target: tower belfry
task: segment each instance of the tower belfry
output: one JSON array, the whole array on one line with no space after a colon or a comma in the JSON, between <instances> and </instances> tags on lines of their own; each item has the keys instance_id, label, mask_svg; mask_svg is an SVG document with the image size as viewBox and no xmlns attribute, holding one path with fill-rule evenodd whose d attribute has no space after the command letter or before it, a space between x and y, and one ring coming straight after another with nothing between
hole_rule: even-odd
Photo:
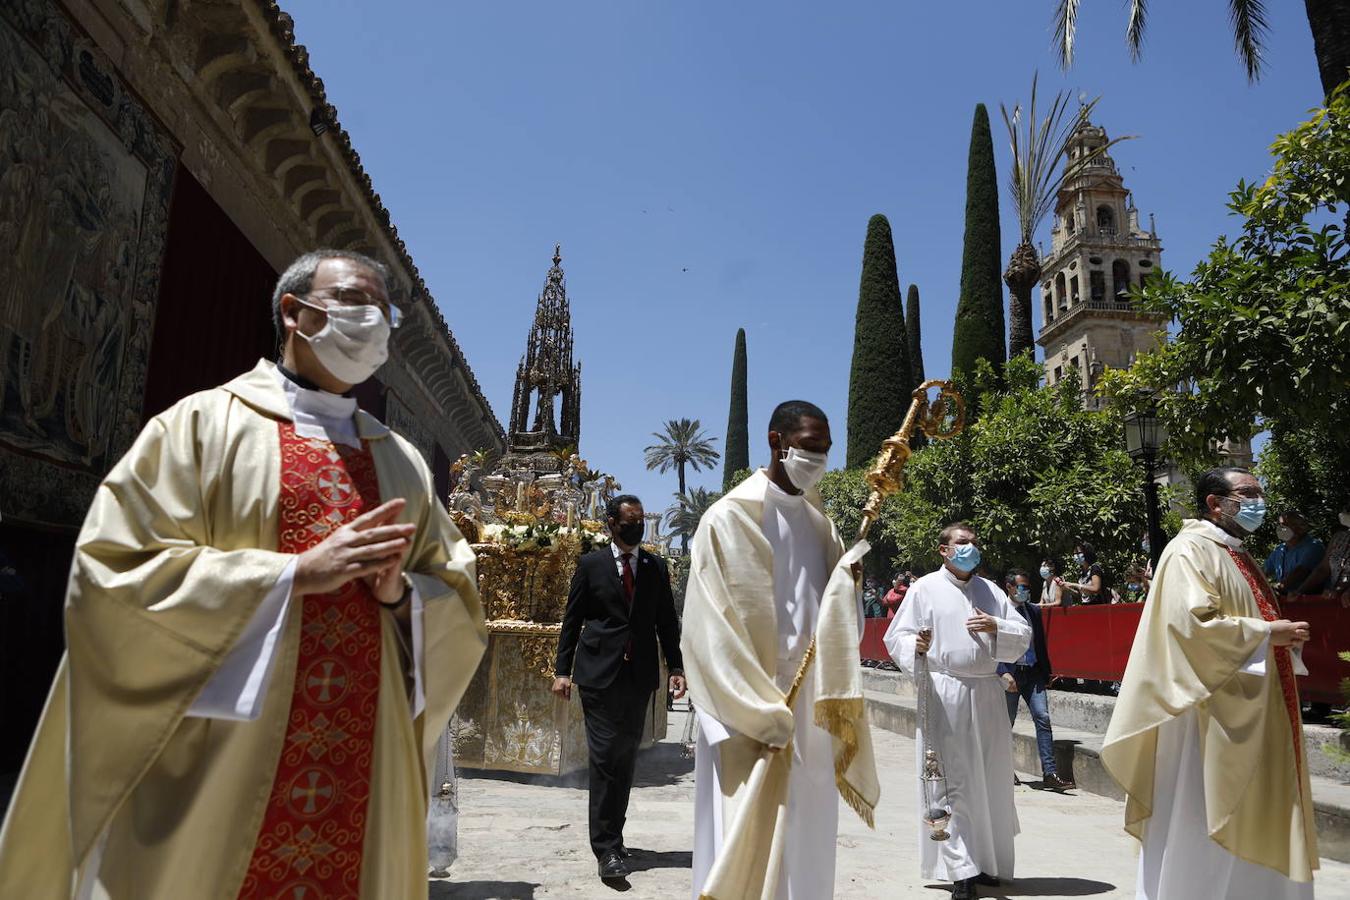
<instances>
[{"instance_id":1,"label":"tower belfry","mask_svg":"<svg viewBox=\"0 0 1350 900\"><path fill-rule=\"evenodd\" d=\"M1101 401L1091 389L1106 367L1127 368L1138 353L1156 347L1159 333L1166 328L1166 317L1139 309L1128 296L1132 287L1143 284L1149 273L1160 270L1161 243L1150 219L1150 229L1141 229L1138 210L1111 156L1104 151L1093 154L1109 142L1105 130L1084 120L1070 138L1069 161L1090 157L1077 176L1064 183L1058 195L1051 234L1052 248L1042 265L1042 328L1036 342L1043 348L1047 383L1054 384L1077 368L1084 390L1084 405L1095 408Z\"/></svg>"},{"instance_id":2,"label":"tower belfry","mask_svg":"<svg viewBox=\"0 0 1350 900\"><path fill-rule=\"evenodd\" d=\"M517 371L507 443L510 453L547 451L579 445L581 366L573 363L573 332L559 245L555 245L555 253L538 301L525 352Z\"/></svg>"}]
</instances>

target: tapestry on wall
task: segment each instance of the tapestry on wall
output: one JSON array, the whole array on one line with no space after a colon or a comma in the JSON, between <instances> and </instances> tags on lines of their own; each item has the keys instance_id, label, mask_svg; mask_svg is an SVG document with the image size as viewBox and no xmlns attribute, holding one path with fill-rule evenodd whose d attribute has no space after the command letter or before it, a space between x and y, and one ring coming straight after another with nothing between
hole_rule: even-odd
<instances>
[{"instance_id":1,"label":"tapestry on wall","mask_svg":"<svg viewBox=\"0 0 1350 900\"><path fill-rule=\"evenodd\" d=\"M0 511L6 519L58 526L79 525L101 477L133 442L139 428L176 157L172 141L131 94L95 46L48 0L19 0L0 4Z\"/></svg>"}]
</instances>

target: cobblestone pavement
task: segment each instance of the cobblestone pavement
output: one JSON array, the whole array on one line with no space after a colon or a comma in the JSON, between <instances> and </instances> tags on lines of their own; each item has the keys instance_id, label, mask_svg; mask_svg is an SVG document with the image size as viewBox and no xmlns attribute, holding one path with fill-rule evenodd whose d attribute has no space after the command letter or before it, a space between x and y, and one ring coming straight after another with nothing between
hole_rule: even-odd
<instances>
[{"instance_id":1,"label":"cobblestone pavement","mask_svg":"<svg viewBox=\"0 0 1350 900\"><path fill-rule=\"evenodd\" d=\"M431 881L431 900L542 900L546 898L607 898L620 893L630 900L684 900L690 896L693 796L692 760L680 758L678 743L686 713L671 714L668 738L640 757L625 838L635 852L629 882L612 888L599 881L587 841L585 787L536 783L524 778L462 776L461 781L460 856L448 879ZM1134 896L1137 845L1121 829L1123 804L1103 797L1073 792L1063 795L1022 786L1014 789L1022 830L1016 842L1018 880L999 889L981 888L981 897L1036 898L1068 897L1125 898ZM913 740L874 728L873 733L883 792L873 832L841 804L835 898L924 898L946 900L948 885L923 882L918 875ZM1350 900L1350 865L1324 860L1316 882L1318 900Z\"/></svg>"}]
</instances>

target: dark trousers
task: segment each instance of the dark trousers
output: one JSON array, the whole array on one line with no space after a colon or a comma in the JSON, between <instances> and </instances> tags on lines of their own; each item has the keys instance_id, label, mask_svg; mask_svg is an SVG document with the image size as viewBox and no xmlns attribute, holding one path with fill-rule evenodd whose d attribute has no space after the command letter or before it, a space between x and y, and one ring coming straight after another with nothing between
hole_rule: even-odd
<instances>
[{"instance_id":1,"label":"dark trousers","mask_svg":"<svg viewBox=\"0 0 1350 900\"><path fill-rule=\"evenodd\" d=\"M635 685L631 667L625 664L610 687L602 689L579 687L583 708L589 754L589 825L591 846L598 860L621 845L637 756L652 696L652 688Z\"/></svg>"}]
</instances>

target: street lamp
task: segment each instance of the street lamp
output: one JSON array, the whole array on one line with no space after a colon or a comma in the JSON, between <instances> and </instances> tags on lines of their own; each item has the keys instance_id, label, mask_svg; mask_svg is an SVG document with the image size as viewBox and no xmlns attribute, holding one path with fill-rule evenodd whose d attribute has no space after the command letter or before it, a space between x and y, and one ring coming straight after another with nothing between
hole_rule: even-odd
<instances>
[{"instance_id":1,"label":"street lamp","mask_svg":"<svg viewBox=\"0 0 1350 900\"><path fill-rule=\"evenodd\" d=\"M1124 418L1127 451L1132 459L1143 464L1146 477L1144 487L1150 560L1155 568L1165 539L1161 528L1156 477L1159 460L1159 451L1166 438L1166 431L1158 416L1156 399L1150 392L1143 392L1140 397L1134 411Z\"/></svg>"}]
</instances>

